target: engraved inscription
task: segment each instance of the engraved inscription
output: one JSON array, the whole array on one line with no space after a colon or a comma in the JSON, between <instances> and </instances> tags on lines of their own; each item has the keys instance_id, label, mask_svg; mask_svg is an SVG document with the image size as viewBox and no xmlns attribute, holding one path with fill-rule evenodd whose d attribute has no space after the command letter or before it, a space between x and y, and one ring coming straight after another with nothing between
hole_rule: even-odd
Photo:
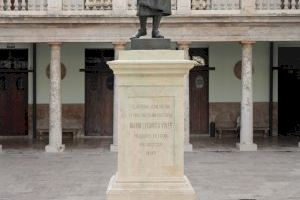
<instances>
[{"instance_id":1,"label":"engraved inscription","mask_svg":"<svg viewBox=\"0 0 300 200\"><path fill-rule=\"evenodd\" d=\"M155 163L152 165L158 165L169 166L173 164L173 150L174 146L173 135L175 132L174 97L134 97L130 98L129 97L128 112L126 116L128 118L127 122L128 122L127 126L130 139L134 141L134 148L139 151L139 155L142 157L146 157L155 159Z\"/></svg>"}]
</instances>

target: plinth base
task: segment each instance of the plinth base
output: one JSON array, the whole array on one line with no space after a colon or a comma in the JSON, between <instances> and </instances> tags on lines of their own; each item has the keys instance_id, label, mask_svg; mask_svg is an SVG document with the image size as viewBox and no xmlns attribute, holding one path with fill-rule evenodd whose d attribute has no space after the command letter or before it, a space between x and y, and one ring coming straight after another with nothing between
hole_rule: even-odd
<instances>
[{"instance_id":1,"label":"plinth base","mask_svg":"<svg viewBox=\"0 0 300 200\"><path fill-rule=\"evenodd\" d=\"M257 151L257 149L258 149L256 144L252 143L254 144L245 144L237 143L236 146L238 149L238 150L243 151Z\"/></svg>"},{"instance_id":2,"label":"plinth base","mask_svg":"<svg viewBox=\"0 0 300 200\"><path fill-rule=\"evenodd\" d=\"M64 152L65 148L65 145L61 145L57 146L48 145L45 147L45 151L48 153L57 153Z\"/></svg>"},{"instance_id":3,"label":"plinth base","mask_svg":"<svg viewBox=\"0 0 300 200\"><path fill-rule=\"evenodd\" d=\"M131 39L131 49L134 50L170 50L171 48L171 40L169 39L162 39L152 38L150 39Z\"/></svg>"},{"instance_id":4,"label":"plinth base","mask_svg":"<svg viewBox=\"0 0 300 200\"><path fill-rule=\"evenodd\" d=\"M196 198L195 192L190 183L188 179L185 176L182 182L138 182L140 183L134 182L116 182L116 176L113 176L110 181L106 194L107 196L106 200L195 200Z\"/></svg>"}]
</instances>

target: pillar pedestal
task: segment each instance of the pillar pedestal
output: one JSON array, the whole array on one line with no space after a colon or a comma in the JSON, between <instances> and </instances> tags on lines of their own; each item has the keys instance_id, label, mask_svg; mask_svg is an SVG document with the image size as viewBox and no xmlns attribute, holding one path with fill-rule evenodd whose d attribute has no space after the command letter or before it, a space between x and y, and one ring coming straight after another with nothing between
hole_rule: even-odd
<instances>
[{"instance_id":1,"label":"pillar pedestal","mask_svg":"<svg viewBox=\"0 0 300 200\"><path fill-rule=\"evenodd\" d=\"M250 41L243 41L242 43L241 41L242 49L242 90L241 113L241 122L240 139L240 143L237 144L237 148L241 151L257 151L257 145L253 143L253 103L252 68L252 50L254 42Z\"/></svg>"},{"instance_id":2,"label":"pillar pedestal","mask_svg":"<svg viewBox=\"0 0 300 200\"><path fill-rule=\"evenodd\" d=\"M65 147L62 143L62 116L61 93L61 43L51 43L50 46L51 50L50 73L50 91L49 114L49 145L45 146L45 151L51 153L56 153L64 151Z\"/></svg>"},{"instance_id":3,"label":"pillar pedestal","mask_svg":"<svg viewBox=\"0 0 300 200\"><path fill-rule=\"evenodd\" d=\"M195 63L184 59L184 52L172 50L131 50L120 52L119 60L113 61L108 63L118 80L116 87L118 91L118 95L116 100L118 112L117 116L118 154L118 167L116 175L111 178L106 194L108 200L164 200L168 199L177 200L195 200L195 192L184 173L184 76Z\"/></svg>"},{"instance_id":4,"label":"pillar pedestal","mask_svg":"<svg viewBox=\"0 0 300 200\"><path fill-rule=\"evenodd\" d=\"M237 143L236 145L238 150L241 151L257 151L257 149L258 149L256 144L252 143L254 144L245 144Z\"/></svg>"}]
</instances>

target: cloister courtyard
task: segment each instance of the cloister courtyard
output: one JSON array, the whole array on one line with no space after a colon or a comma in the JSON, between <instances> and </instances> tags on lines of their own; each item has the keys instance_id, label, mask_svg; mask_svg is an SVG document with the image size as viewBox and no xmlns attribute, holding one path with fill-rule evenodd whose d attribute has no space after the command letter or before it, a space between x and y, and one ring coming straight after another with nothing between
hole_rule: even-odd
<instances>
[{"instance_id":1,"label":"cloister courtyard","mask_svg":"<svg viewBox=\"0 0 300 200\"><path fill-rule=\"evenodd\" d=\"M300 200L300 150L297 146L298 137L280 137L267 138L259 137L254 138L260 149L256 152L239 152L235 147L235 137L225 137L221 139L205 137L193 138L194 151L185 154L185 171L197 193L197 200L249 200ZM117 166L117 153L109 152L110 139L85 138L73 140L65 139L66 149L65 153L55 154L44 153L44 146L48 141L33 142L27 139L1 139L4 149L0 156L0 200L104 200L107 187L110 177L115 173Z\"/></svg>"}]
</instances>

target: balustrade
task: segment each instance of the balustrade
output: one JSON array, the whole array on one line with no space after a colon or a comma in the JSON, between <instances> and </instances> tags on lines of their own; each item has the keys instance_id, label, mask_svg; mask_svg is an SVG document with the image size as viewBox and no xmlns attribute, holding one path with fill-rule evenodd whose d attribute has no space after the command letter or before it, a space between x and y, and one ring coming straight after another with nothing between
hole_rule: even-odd
<instances>
[{"instance_id":1,"label":"balustrade","mask_svg":"<svg viewBox=\"0 0 300 200\"><path fill-rule=\"evenodd\" d=\"M54 10L58 11L62 9L64 11L87 11L93 10L98 11L104 11L96 13L106 13L106 11L114 11L112 12L107 12L113 14L127 14L132 15L136 12L137 6L137 0L0 0L0 12L13 11L49 11ZM204 10L222 10L228 13L232 10L236 11L242 10L242 12L255 12L255 10L299 10L300 6L300 0L172 0L172 9L175 15L179 15L183 14L187 15L195 13L196 14ZM55 3L53 8L53 2Z\"/></svg>"},{"instance_id":2,"label":"balustrade","mask_svg":"<svg viewBox=\"0 0 300 200\"><path fill-rule=\"evenodd\" d=\"M85 9L88 10L112 10L112 0L86 0L85 3Z\"/></svg>"},{"instance_id":3,"label":"balustrade","mask_svg":"<svg viewBox=\"0 0 300 200\"><path fill-rule=\"evenodd\" d=\"M43 11L47 10L47 0L0 0L0 11L23 11L30 10L39 11Z\"/></svg>"},{"instance_id":4,"label":"balustrade","mask_svg":"<svg viewBox=\"0 0 300 200\"><path fill-rule=\"evenodd\" d=\"M128 10L136 10L137 8L137 0L128 0ZM172 10L176 10L177 8L177 0L171 0L172 4Z\"/></svg>"},{"instance_id":5,"label":"balustrade","mask_svg":"<svg viewBox=\"0 0 300 200\"><path fill-rule=\"evenodd\" d=\"M256 9L259 10L295 10L300 8L300 0L256 0Z\"/></svg>"},{"instance_id":6,"label":"balustrade","mask_svg":"<svg viewBox=\"0 0 300 200\"><path fill-rule=\"evenodd\" d=\"M0 11L17 11L28 10L28 4L27 0L0 0Z\"/></svg>"},{"instance_id":7,"label":"balustrade","mask_svg":"<svg viewBox=\"0 0 300 200\"><path fill-rule=\"evenodd\" d=\"M191 9L194 10L240 10L241 7L240 0L191 0Z\"/></svg>"}]
</instances>

